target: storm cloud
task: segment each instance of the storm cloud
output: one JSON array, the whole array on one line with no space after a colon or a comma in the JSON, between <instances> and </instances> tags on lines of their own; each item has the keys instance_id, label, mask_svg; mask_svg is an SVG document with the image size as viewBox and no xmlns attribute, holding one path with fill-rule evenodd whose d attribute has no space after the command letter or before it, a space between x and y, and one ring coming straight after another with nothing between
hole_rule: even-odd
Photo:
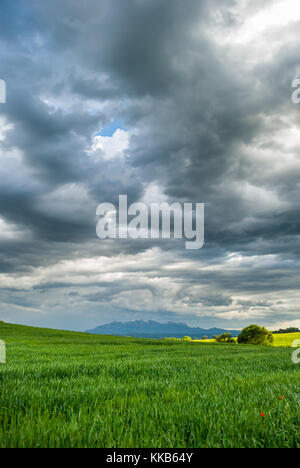
<instances>
[{"instance_id":1,"label":"storm cloud","mask_svg":"<svg viewBox=\"0 0 300 468\"><path fill-rule=\"evenodd\" d=\"M299 325L300 158L299 106L291 101L292 81L300 77L299 44L300 6L295 0L261 2L250 0L88 0L82 3L71 0L12 2L1 0L0 76L7 84L7 103L0 105L0 314L5 321L63 328L88 329L107 321L141 319L185 321L192 325L237 328L254 322L274 327L291 323ZM144 201L193 202L206 204L205 245L200 251L187 252L182 241L113 240L101 241L96 237L96 206L103 202L116 203L119 194L128 194L129 202Z\"/></svg>"}]
</instances>

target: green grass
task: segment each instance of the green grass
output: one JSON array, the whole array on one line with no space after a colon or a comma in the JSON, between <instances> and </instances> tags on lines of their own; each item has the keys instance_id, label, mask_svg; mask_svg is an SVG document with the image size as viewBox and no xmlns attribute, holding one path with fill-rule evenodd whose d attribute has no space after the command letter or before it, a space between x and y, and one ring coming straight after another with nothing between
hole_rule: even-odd
<instances>
[{"instance_id":1,"label":"green grass","mask_svg":"<svg viewBox=\"0 0 300 468\"><path fill-rule=\"evenodd\" d=\"M185 448L208 447L300 447L300 367L291 362L291 349L285 348L170 342L98 336L0 324L0 338L7 342L7 365L0 365L0 447L72 447ZM265 419L260 416L260 412L265 412ZM285 400L278 400L281 394Z\"/></svg>"}]
</instances>

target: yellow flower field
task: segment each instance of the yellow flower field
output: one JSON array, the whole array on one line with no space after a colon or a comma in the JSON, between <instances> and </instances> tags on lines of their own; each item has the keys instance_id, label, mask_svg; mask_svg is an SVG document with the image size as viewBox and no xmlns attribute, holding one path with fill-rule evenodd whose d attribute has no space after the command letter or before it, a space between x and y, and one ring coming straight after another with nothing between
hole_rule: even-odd
<instances>
[{"instance_id":1,"label":"yellow flower field","mask_svg":"<svg viewBox=\"0 0 300 468\"><path fill-rule=\"evenodd\" d=\"M300 340L300 333L292 333L288 334L275 334L274 337L274 346L279 347L291 347L294 341L296 340Z\"/></svg>"},{"instance_id":2,"label":"yellow flower field","mask_svg":"<svg viewBox=\"0 0 300 468\"><path fill-rule=\"evenodd\" d=\"M294 341L296 340L300 340L300 333L290 333L288 334L274 334L274 346L277 347L291 347ZM213 339L208 339L206 340L193 340L194 342L207 343L212 343L216 341Z\"/></svg>"}]
</instances>

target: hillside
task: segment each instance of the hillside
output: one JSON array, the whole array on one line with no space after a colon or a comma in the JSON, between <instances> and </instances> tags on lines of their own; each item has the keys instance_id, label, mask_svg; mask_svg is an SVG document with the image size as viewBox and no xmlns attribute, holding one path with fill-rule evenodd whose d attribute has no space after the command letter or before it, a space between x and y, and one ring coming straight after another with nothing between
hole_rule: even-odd
<instances>
[{"instance_id":1,"label":"hillside","mask_svg":"<svg viewBox=\"0 0 300 468\"><path fill-rule=\"evenodd\" d=\"M109 344L113 341L115 343L140 342L144 342L144 339L139 340L138 337L133 337L116 335L114 336L109 333L104 334L101 336L97 333L92 333L93 331L82 333L33 327L21 325L17 325L0 322L0 339L5 340L7 343L21 341L25 338L30 342L47 342L49 338L51 343L69 343L73 344L78 342L91 344L100 342ZM300 340L300 333L290 333L286 334L274 334L274 347L291 347L294 340ZM202 343L213 343L212 339ZM221 330L222 329L212 329L214 330Z\"/></svg>"},{"instance_id":2,"label":"hillside","mask_svg":"<svg viewBox=\"0 0 300 468\"><path fill-rule=\"evenodd\" d=\"M300 368L291 362L291 349L279 348L174 342L94 335L0 324L0 338L7 343L7 364L0 366L0 447L117 447L121 448L160 447L172 448L221 447L300 447L299 425L300 421L299 402ZM261 411L267 416L262 421Z\"/></svg>"}]
</instances>

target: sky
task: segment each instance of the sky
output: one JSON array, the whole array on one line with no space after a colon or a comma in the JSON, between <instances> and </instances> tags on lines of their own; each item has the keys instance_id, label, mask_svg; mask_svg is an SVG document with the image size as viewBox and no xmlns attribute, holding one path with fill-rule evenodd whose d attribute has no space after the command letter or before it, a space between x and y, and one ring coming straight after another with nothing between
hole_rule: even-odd
<instances>
[{"instance_id":1,"label":"sky","mask_svg":"<svg viewBox=\"0 0 300 468\"><path fill-rule=\"evenodd\" d=\"M63 329L86 330L111 321L151 320L184 322L193 326L239 329L253 323L273 328L300 325L300 205L299 106L291 101L292 82L300 76L299 38L300 5L298 0L98 0L74 0L0 0L0 79L6 80L7 104L0 104L0 319L8 322ZM96 237L96 207L103 202L116 203L120 194L128 195L129 202L205 203L205 245L201 250L187 251L182 240L115 239L101 240Z\"/></svg>"}]
</instances>

